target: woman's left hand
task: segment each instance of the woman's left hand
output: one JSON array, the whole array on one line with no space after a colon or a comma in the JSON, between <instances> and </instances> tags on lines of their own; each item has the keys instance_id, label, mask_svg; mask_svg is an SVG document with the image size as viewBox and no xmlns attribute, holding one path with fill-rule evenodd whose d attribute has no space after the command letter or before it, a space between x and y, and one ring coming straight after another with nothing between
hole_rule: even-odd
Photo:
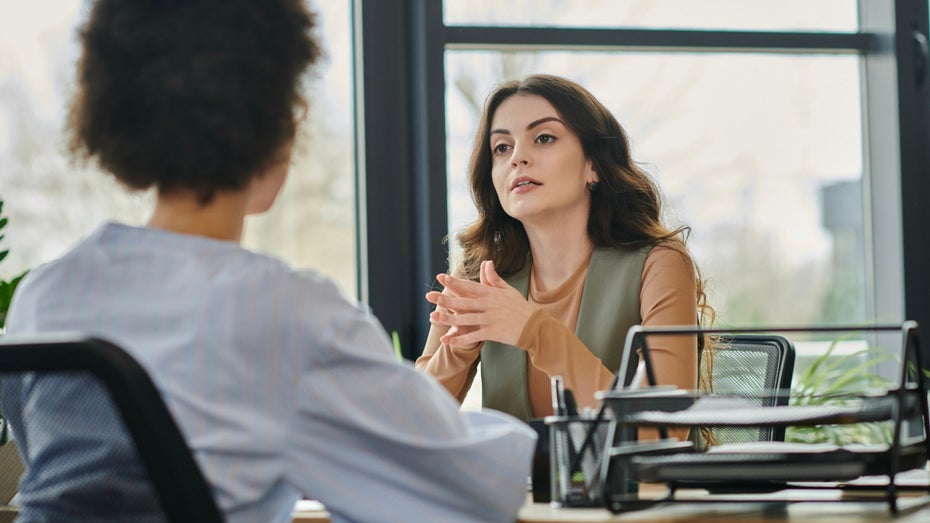
<instances>
[{"instance_id":1,"label":"woman's left hand","mask_svg":"<svg viewBox=\"0 0 930 523\"><path fill-rule=\"evenodd\" d=\"M446 293L431 291L426 296L427 300L445 310L434 310L429 317L432 322L456 328L439 339L443 343L458 346L468 346L478 342L489 340L511 345L516 345L529 318L536 312L537 308L526 300L521 293L511 286L498 275L494 269L492 261L484 260L480 267L480 283L458 278L445 274L437 275L437 281L452 292Z\"/></svg>"}]
</instances>

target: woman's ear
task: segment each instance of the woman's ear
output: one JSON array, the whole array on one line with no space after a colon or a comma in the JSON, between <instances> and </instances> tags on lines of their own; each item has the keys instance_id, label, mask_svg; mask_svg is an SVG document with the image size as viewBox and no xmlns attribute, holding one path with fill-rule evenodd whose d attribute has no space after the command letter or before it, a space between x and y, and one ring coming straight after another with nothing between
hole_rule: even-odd
<instances>
[{"instance_id":1,"label":"woman's ear","mask_svg":"<svg viewBox=\"0 0 930 523\"><path fill-rule=\"evenodd\" d=\"M592 159L588 158L586 161L586 169L585 182L586 184L595 183L595 184L599 182L600 178L598 174L594 168Z\"/></svg>"},{"instance_id":2,"label":"woman's ear","mask_svg":"<svg viewBox=\"0 0 930 523\"><path fill-rule=\"evenodd\" d=\"M593 163L589 160L587 164L587 172L585 178L585 183L588 189L592 192L596 191L598 185L600 181L600 177L593 167Z\"/></svg>"},{"instance_id":3,"label":"woman's ear","mask_svg":"<svg viewBox=\"0 0 930 523\"><path fill-rule=\"evenodd\" d=\"M600 178L597 172L593 168L593 167L589 165L588 172L586 178L586 183L590 184L591 183L596 183L600 182Z\"/></svg>"}]
</instances>

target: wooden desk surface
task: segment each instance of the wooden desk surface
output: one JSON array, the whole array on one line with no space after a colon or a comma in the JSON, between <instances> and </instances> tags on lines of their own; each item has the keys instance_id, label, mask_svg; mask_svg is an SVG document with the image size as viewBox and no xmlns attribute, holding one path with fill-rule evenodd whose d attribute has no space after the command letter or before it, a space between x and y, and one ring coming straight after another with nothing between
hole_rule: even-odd
<instances>
[{"instance_id":1,"label":"wooden desk surface","mask_svg":"<svg viewBox=\"0 0 930 523\"><path fill-rule=\"evenodd\" d=\"M877 501L855 502L851 501L833 502L826 501L808 502L761 502L757 501L713 503L703 502L681 502L665 503L649 508L614 515L605 509L565 509L553 508L545 504L528 504L520 511L518 523L606 523L623 522L649 523L653 522L674 523L718 523L722 521L733 523L879 523L887 522L904 523L930 522L930 497L901 499L897 516L889 511L887 503Z\"/></svg>"},{"instance_id":2,"label":"wooden desk surface","mask_svg":"<svg viewBox=\"0 0 930 523\"><path fill-rule=\"evenodd\" d=\"M605 509L555 508L546 503L535 503L529 498L519 514L517 523L612 523L616 522L639 523L661 522L672 523L716 523L724 520L730 523L909 523L930 523L930 498L926 491L916 492L904 492L899 500L899 513L893 514L884 500L864 500L786 502L773 500L759 500L767 495L758 495L745 501L713 503L705 502L678 502L664 503L648 508L615 515ZM837 491L786 491L768 496L801 500L833 498L837 500L848 495ZM295 512L292 523L330 523L328 514L324 511ZM654 495L658 492L649 492L650 485L644 495ZM688 492L682 492L682 500ZM698 493L699 498L707 493Z\"/></svg>"}]
</instances>

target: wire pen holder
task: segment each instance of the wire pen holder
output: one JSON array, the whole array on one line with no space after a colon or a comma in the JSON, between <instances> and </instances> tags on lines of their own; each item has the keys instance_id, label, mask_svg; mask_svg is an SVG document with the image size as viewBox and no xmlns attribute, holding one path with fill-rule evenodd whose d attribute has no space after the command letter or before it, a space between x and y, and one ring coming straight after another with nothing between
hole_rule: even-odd
<instances>
[{"instance_id":1,"label":"wire pen holder","mask_svg":"<svg viewBox=\"0 0 930 523\"><path fill-rule=\"evenodd\" d=\"M604 505L602 476L604 463L604 452L609 431L610 420L603 418L592 418L576 416L550 416L545 418L545 423L549 425L550 449L551 504L555 506L568 507L598 507Z\"/></svg>"}]
</instances>

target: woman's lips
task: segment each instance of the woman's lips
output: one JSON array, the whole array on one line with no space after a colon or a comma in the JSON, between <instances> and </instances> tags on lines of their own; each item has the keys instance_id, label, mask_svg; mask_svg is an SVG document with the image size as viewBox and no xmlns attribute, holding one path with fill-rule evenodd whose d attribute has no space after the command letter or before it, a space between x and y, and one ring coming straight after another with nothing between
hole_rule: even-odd
<instances>
[{"instance_id":1,"label":"woman's lips","mask_svg":"<svg viewBox=\"0 0 930 523\"><path fill-rule=\"evenodd\" d=\"M528 177L520 177L515 179L511 186L511 192L525 192L531 190L536 187L542 185L541 183L535 180Z\"/></svg>"}]
</instances>

